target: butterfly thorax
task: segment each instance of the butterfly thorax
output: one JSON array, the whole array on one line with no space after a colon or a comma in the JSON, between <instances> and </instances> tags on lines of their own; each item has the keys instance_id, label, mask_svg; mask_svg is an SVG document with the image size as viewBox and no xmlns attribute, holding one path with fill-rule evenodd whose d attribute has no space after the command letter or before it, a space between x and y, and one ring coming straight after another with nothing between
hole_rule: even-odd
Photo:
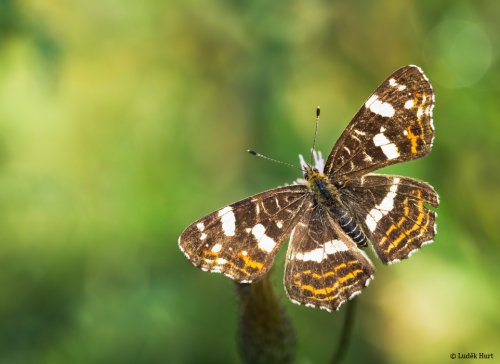
<instances>
[{"instance_id":1,"label":"butterfly thorax","mask_svg":"<svg viewBox=\"0 0 500 364\"><path fill-rule=\"evenodd\" d=\"M307 166L305 171L304 176L308 183L308 187L314 198L316 202L322 205L334 207L335 206L340 205L340 202L338 190L335 185L330 182L328 178L325 174L321 173L314 167Z\"/></svg>"},{"instance_id":2,"label":"butterfly thorax","mask_svg":"<svg viewBox=\"0 0 500 364\"><path fill-rule=\"evenodd\" d=\"M363 231L351 212L342 202L339 191L334 181L331 181L327 175L320 173L318 169L307 165L304 172L304 176L308 183L309 190L313 197L315 204L320 206L329 212L329 213L338 224L342 230L360 246L367 246L367 238Z\"/></svg>"}]
</instances>

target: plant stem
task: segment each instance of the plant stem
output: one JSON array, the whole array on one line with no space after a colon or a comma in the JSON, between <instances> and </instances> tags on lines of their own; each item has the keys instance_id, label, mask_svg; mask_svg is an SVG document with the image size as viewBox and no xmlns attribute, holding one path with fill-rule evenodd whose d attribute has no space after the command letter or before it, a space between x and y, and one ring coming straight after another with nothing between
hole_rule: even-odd
<instances>
[{"instance_id":1,"label":"plant stem","mask_svg":"<svg viewBox=\"0 0 500 364\"><path fill-rule=\"evenodd\" d=\"M346 310L344 322L338 347L332 359L331 364L338 364L342 362L347 352L350 342L354 328L356 312L357 302L357 297L350 300L346 303Z\"/></svg>"}]
</instances>

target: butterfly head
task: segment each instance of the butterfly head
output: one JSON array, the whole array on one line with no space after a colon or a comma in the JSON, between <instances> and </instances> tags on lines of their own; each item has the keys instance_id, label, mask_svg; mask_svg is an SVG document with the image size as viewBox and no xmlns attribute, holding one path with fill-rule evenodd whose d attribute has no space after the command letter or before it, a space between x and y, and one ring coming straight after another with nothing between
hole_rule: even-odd
<instances>
[{"instance_id":1,"label":"butterfly head","mask_svg":"<svg viewBox=\"0 0 500 364\"><path fill-rule=\"evenodd\" d=\"M326 175L325 175L319 171L317 167L307 165L303 167L304 178L309 184L313 184L318 180L323 180L327 179Z\"/></svg>"},{"instance_id":2,"label":"butterfly head","mask_svg":"<svg viewBox=\"0 0 500 364\"><path fill-rule=\"evenodd\" d=\"M314 165L309 165L311 164L306 163L302 155L299 155L300 167L303 172L304 178L306 180L296 181L300 184L305 184L309 180L308 176L312 176L314 174L323 174L324 166L325 163L321 153L314 150L312 150L314 160Z\"/></svg>"}]
</instances>

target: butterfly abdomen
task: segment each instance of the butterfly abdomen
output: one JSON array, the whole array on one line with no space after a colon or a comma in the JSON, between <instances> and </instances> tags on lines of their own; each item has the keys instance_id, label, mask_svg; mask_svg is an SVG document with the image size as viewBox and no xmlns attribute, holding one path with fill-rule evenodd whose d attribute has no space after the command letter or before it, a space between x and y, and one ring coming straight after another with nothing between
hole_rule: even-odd
<instances>
[{"instance_id":1,"label":"butterfly abdomen","mask_svg":"<svg viewBox=\"0 0 500 364\"><path fill-rule=\"evenodd\" d=\"M346 208L340 205L330 209L330 211L333 217L338 223L342 229L356 244L363 247L367 247L367 237L361 229L359 225Z\"/></svg>"}]
</instances>

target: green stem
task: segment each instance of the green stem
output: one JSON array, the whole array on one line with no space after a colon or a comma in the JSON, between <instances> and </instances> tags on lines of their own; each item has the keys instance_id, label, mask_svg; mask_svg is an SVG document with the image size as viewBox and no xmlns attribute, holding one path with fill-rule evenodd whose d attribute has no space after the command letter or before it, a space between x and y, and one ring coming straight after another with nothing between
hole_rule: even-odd
<instances>
[{"instance_id":1,"label":"green stem","mask_svg":"<svg viewBox=\"0 0 500 364\"><path fill-rule=\"evenodd\" d=\"M279 364L292 364L295 355L296 343L295 332L291 323L279 301L278 297L274 292L271 277L269 273L262 279L250 284L236 284L236 291L240 299L239 308L238 346L241 360L245 363L258 364L274 363Z\"/></svg>"},{"instance_id":2,"label":"green stem","mask_svg":"<svg viewBox=\"0 0 500 364\"><path fill-rule=\"evenodd\" d=\"M347 352L353 332L355 321L357 301L357 298L354 298L346 303L346 310L344 322L338 347L332 359L331 364L338 364L342 362Z\"/></svg>"}]
</instances>

